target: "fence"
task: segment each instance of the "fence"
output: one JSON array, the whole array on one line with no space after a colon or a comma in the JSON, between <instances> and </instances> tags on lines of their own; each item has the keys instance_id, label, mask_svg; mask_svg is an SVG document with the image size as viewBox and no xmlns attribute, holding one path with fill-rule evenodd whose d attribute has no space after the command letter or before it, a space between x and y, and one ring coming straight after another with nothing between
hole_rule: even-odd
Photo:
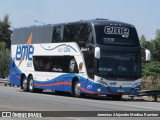
<instances>
[{"instance_id":1,"label":"fence","mask_svg":"<svg viewBox=\"0 0 160 120\"><path fill-rule=\"evenodd\" d=\"M142 90L138 96L153 96L154 97L154 101L157 102L157 99L160 94L160 90Z\"/></svg>"},{"instance_id":2,"label":"fence","mask_svg":"<svg viewBox=\"0 0 160 120\"><path fill-rule=\"evenodd\" d=\"M6 85L4 86L10 85L10 80L7 78L0 78L0 83Z\"/></svg>"}]
</instances>

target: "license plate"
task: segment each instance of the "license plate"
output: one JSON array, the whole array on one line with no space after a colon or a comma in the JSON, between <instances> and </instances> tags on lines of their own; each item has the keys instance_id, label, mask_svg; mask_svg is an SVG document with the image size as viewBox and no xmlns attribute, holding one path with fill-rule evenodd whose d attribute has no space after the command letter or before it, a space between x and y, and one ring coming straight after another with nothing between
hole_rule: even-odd
<instances>
[{"instance_id":1,"label":"license plate","mask_svg":"<svg viewBox=\"0 0 160 120\"><path fill-rule=\"evenodd\" d=\"M119 93L123 93L124 91L124 89L117 89L118 94Z\"/></svg>"}]
</instances>

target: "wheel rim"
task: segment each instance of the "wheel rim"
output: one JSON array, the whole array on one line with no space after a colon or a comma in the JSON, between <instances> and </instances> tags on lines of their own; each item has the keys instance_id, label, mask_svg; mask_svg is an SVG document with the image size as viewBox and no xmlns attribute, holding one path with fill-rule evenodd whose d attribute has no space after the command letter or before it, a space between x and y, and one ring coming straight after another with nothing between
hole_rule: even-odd
<instances>
[{"instance_id":1,"label":"wheel rim","mask_svg":"<svg viewBox=\"0 0 160 120\"><path fill-rule=\"evenodd\" d=\"M78 83L80 82L76 83L75 87L75 91L76 95L80 96L78 95L80 95L80 91L79 86L80 88L80 83Z\"/></svg>"},{"instance_id":2,"label":"wheel rim","mask_svg":"<svg viewBox=\"0 0 160 120\"><path fill-rule=\"evenodd\" d=\"M25 78L23 81L23 89L26 90L27 88L27 80Z\"/></svg>"},{"instance_id":3,"label":"wheel rim","mask_svg":"<svg viewBox=\"0 0 160 120\"><path fill-rule=\"evenodd\" d=\"M29 88L31 92L33 89L33 79L30 79Z\"/></svg>"}]
</instances>

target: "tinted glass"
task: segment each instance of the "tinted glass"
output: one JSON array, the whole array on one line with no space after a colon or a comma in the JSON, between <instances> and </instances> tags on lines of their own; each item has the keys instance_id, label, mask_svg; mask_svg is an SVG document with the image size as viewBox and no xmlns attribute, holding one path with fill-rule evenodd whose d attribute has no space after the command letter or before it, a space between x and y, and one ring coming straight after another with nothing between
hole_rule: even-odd
<instances>
[{"instance_id":1,"label":"tinted glass","mask_svg":"<svg viewBox=\"0 0 160 120\"><path fill-rule=\"evenodd\" d=\"M131 78L135 77L136 78L140 77L140 63L141 62L137 61L139 56L134 54L132 55L127 54L122 55L114 54L110 54L108 55L103 56L100 58L99 65L99 69L98 67L99 74L100 76L109 77L126 77Z\"/></svg>"},{"instance_id":2,"label":"tinted glass","mask_svg":"<svg viewBox=\"0 0 160 120\"><path fill-rule=\"evenodd\" d=\"M76 61L74 57L72 56L33 56L33 62L35 71L50 72L59 72L74 73L78 73L78 69Z\"/></svg>"},{"instance_id":3,"label":"tinted glass","mask_svg":"<svg viewBox=\"0 0 160 120\"><path fill-rule=\"evenodd\" d=\"M88 39L92 39L90 35L91 31L91 26L87 24L69 24L64 26L64 30L63 41L66 42L77 42L80 47L85 47L85 45L88 40Z\"/></svg>"},{"instance_id":4,"label":"tinted glass","mask_svg":"<svg viewBox=\"0 0 160 120\"><path fill-rule=\"evenodd\" d=\"M29 37L31 34L31 32L33 36L32 37L32 44L39 43L50 43L52 42L53 26L51 25L46 25L42 26L35 26L22 28L16 29L14 29L11 42L13 43L11 44L26 44L28 39L29 39Z\"/></svg>"},{"instance_id":5,"label":"tinted glass","mask_svg":"<svg viewBox=\"0 0 160 120\"><path fill-rule=\"evenodd\" d=\"M90 51L86 51L82 52L84 57L86 67L88 75L90 78L94 78L94 52L91 51L93 50L88 50Z\"/></svg>"},{"instance_id":6,"label":"tinted glass","mask_svg":"<svg viewBox=\"0 0 160 120\"><path fill-rule=\"evenodd\" d=\"M128 27L124 26L118 26L102 25L95 25L96 38L96 42L99 44L106 45L118 45L131 46L135 46L139 45L139 41L137 33L134 27L130 26L131 27L127 26Z\"/></svg>"},{"instance_id":7,"label":"tinted glass","mask_svg":"<svg viewBox=\"0 0 160 120\"><path fill-rule=\"evenodd\" d=\"M54 26L53 33L52 43L53 42L63 42L63 27L65 26L62 25L60 26Z\"/></svg>"}]
</instances>

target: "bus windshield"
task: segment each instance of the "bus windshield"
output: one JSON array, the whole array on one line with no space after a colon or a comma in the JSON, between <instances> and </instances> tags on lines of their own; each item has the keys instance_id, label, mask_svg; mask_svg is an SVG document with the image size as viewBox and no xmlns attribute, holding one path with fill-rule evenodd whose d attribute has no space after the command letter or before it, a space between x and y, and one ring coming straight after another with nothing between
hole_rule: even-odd
<instances>
[{"instance_id":1,"label":"bus windshield","mask_svg":"<svg viewBox=\"0 0 160 120\"><path fill-rule=\"evenodd\" d=\"M137 46L139 45L139 41L138 36L136 30L133 26L119 26L103 25L95 25L96 41L99 44L104 45L115 46L113 45L119 46L117 45L122 46Z\"/></svg>"},{"instance_id":2,"label":"bus windshield","mask_svg":"<svg viewBox=\"0 0 160 120\"><path fill-rule=\"evenodd\" d=\"M111 77L124 78L124 77L127 78L136 78L140 77L141 73L140 75L140 63L141 62L137 61L137 57L139 57L137 55L127 54L121 54L123 55L117 54L109 54L104 56L104 55L100 58L98 72L99 76L101 76L105 78L107 77Z\"/></svg>"}]
</instances>

